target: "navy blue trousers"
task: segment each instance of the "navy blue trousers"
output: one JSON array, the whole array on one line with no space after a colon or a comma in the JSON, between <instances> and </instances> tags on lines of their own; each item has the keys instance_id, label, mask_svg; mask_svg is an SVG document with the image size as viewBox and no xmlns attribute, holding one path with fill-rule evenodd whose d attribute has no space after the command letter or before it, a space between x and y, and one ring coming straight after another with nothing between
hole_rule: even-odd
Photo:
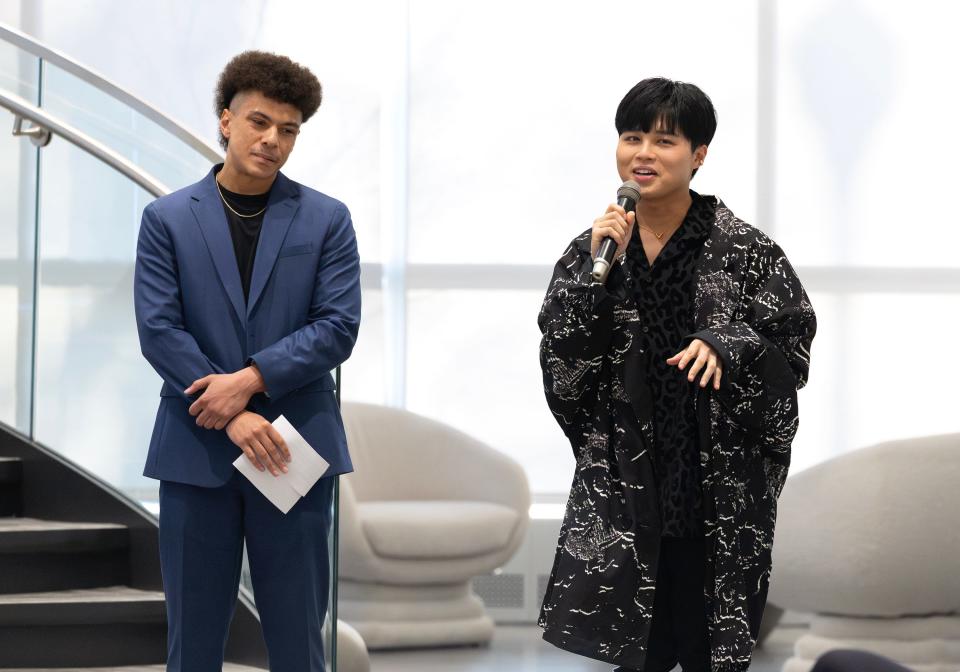
<instances>
[{"instance_id":1,"label":"navy blue trousers","mask_svg":"<svg viewBox=\"0 0 960 672\"><path fill-rule=\"evenodd\" d=\"M160 483L160 554L168 622L168 672L221 672L227 637L238 595L244 539L246 544L253 589L272 672L323 672L324 654L321 632L328 605L329 583L328 533L331 527L333 478L323 478L285 515L278 510L237 471L226 484L213 489L166 481Z\"/></svg>"}]
</instances>

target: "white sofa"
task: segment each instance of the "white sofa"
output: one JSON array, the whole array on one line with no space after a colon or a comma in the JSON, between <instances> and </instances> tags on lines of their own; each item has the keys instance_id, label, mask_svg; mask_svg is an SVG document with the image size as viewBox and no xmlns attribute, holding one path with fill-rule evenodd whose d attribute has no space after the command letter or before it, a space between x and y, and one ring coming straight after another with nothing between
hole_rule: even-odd
<instances>
[{"instance_id":1,"label":"white sofa","mask_svg":"<svg viewBox=\"0 0 960 672\"><path fill-rule=\"evenodd\" d=\"M796 642L794 656L784 664L784 672L808 672L819 655L834 648L853 648L876 652L920 672L955 672L960 669L960 433L888 442L846 454L789 477L780 499L769 600L780 607L812 614L810 630Z\"/></svg>"},{"instance_id":2,"label":"white sofa","mask_svg":"<svg viewBox=\"0 0 960 672\"><path fill-rule=\"evenodd\" d=\"M369 649L486 643L492 638L493 623L469 584L472 577L485 574L503 565L519 547L528 525L529 489L523 469L511 458L449 426L406 411L368 404L344 403L343 416L355 472L341 479L339 536L340 554L339 616L358 630Z\"/></svg>"}]
</instances>

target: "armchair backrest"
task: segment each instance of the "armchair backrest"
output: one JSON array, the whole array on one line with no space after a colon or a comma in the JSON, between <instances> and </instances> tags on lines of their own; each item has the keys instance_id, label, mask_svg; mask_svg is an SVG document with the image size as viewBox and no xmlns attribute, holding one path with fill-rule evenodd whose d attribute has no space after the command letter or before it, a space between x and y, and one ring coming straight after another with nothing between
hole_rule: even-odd
<instances>
[{"instance_id":1,"label":"armchair backrest","mask_svg":"<svg viewBox=\"0 0 960 672\"><path fill-rule=\"evenodd\" d=\"M522 468L514 460L466 434L447 425L404 410L369 404L344 403L342 408L348 443L355 470L349 478L356 501L437 500L472 500L496 502L522 509L529 500L528 486Z\"/></svg>"}]
</instances>

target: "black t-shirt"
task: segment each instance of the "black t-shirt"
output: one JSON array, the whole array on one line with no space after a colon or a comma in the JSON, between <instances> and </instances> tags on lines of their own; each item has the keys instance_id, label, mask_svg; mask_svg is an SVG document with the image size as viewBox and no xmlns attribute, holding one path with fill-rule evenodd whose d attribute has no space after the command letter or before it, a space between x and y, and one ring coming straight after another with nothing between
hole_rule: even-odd
<instances>
[{"instance_id":1,"label":"black t-shirt","mask_svg":"<svg viewBox=\"0 0 960 672\"><path fill-rule=\"evenodd\" d=\"M224 209L228 222L241 280L245 300L249 298L249 292L256 251L265 211L270 192L252 195L238 194L228 190L218 183L218 187L224 202Z\"/></svg>"},{"instance_id":2,"label":"black t-shirt","mask_svg":"<svg viewBox=\"0 0 960 672\"><path fill-rule=\"evenodd\" d=\"M696 537L702 535L702 499L699 458L698 429L695 404L699 378L694 384L687 381L687 372L666 364L666 360L680 351L685 338L694 331L694 269L714 219L714 202L691 191L693 201L680 228L671 236L651 267L643 252L632 258L636 302L643 324L640 336L645 354L645 367L653 402L654 464L658 482L661 507L662 535L670 537Z\"/></svg>"}]
</instances>

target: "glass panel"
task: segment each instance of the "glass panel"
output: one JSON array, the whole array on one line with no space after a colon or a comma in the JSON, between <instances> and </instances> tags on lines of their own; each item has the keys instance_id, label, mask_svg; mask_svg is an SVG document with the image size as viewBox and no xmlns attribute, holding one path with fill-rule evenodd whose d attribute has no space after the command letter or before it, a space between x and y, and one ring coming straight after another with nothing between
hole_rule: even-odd
<instances>
[{"instance_id":1,"label":"glass panel","mask_svg":"<svg viewBox=\"0 0 960 672\"><path fill-rule=\"evenodd\" d=\"M43 107L62 120L106 145L134 163L173 190L195 182L210 169L211 162L173 135L142 115L89 84L49 63L44 63L43 82Z\"/></svg>"},{"instance_id":2,"label":"glass panel","mask_svg":"<svg viewBox=\"0 0 960 672\"><path fill-rule=\"evenodd\" d=\"M615 163L616 133L613 120L619 100L638 80L661 73L696 84L712 97L721 121L705 167L692 183L696 190L721 196L743 219L753 220L756 194L756 3L670 3L670 30L645 29L640 21L635 38L609 39L638 9L615 1L592 3L589 12L545 11L543 4L498 0L476 5L411 3L410 168L409 249L411 262L458 263L553 264L571 238L584 231L614 198L620 182Z\"/></svg>"},{"instance_id":3,"label":"glass panel","mask_svg":"<svg viewBox=\"0 0 960 672\"><path fill-rule=\"evenodd\" d=\"M36 438L136 499L156 501L157 483L141 476L158 400L160 380L140 354L132 303L132 277L140 213L151 197L109 167L57 137L42 153L40 197L40 247L41 255L37 344Z\"/></svg>"},{"instance_id":4,"label":"glass panel","mask_svg":"<svg viewBox=\"0 0 960 672\"><path fill-rule=\"evenodd\" d=\"M960 7L953 3L925 3L926 12L909 3L841 3L819 0L801 3L778 3L776 142L777 237L796 264L938 267L955 267L960 230L949 207L944 212L943 201L950 196L940 188L956 182L960 138L937 123L917 119L949 110L960 108L960 89L945 84L946 64L960 62L960 44L952 33L960 18Z\"/></svg>"},{"instance_id":5,"label":"glass panel","mask_svg":"<svg viewBox=\"0 0 960 672\"><path fill-rule=\"evenodd\" d=\"M411 291L409 305L409 409L451 424L508 454L525 466L534 493L566 492L573 469L572 455L544 400L537 356L539 333L534 320L542 297L540 292L510 291ZM888 439L956 431L952 381L936 364L918 365L911 353L922 352L935 334L955 334L960 327L960 295L841 295L821 293L811 297L818 314L819 332L814 342L810 382L799 394L802 423L794 445L792 473L848 451Z\"/></svg>"},{"instance_id":6,"label":"glass panel","mask_svg":"<svg viewBox=\"0 0 960 672\"><path fill-rule=\"evenodd\" d=\"M38 73L39 63L38 59L27 53L5 42L0 42L0 91L12 93L23 98L36 105L39 86Z\"/></svg>"},{"instance_id":7,"label":"glass panel","mask_svg":"<svg viewBox=\"0 0 960 672\"><path fill-rule=\"evenodd\" d=\"M14 116L0 108L0 193L0 420L26 434L30 434L32 380L34 260L36 213L36 183L37 149L27 138L11 136L7 130L13 128ZM39 61L6 43L0 43L0 91L18 96L34 104L37 100Z\"/></svg>"},{"instance_id":8,"label":"glass panel","mask_svg":"<svg viewBox=\"0 0 960 672\"><path fill-rule=\"evenodd\" d=\"M379 112L383 66L382 33L395 25L383 19L387 6L379 0L358 0L346 3L229 2L217 0L169 8L162 3L44 3L40 13L43 39L187 125L210 142L216 142L216 119L213 109L214 86L219 72L229 59L244 49L260 49L287 55L312 69L323 85L323 102L316 115L305 124L285 170L288 177L340 199L351 208L363 261L379 259ZM182 177L193 182L194 174L187 171Z\"/></svg>"},{"instance_id":9,"label":"glass panel","mask_svg":"<svg viewBox=\"0 0 960 672\"><path fill-rule=\"evenodd\" d=\"M0 421L14 427L24 434L30 435L33 341L34 267L37 148L27 139L0 132L0 249ZM12 128L13 116L0 108L0 125Z\"/></svg>"},{"instance_id":10,"label":"glass panel","mask_svg":"<svg viewBox=\"0 0 960 672\"><path fill-rule=\"evenodd\" d=\"M533 492L567 492L574 465L572 451L546 404L538 358L540 335L536 320L543 297L543 291L479 290L409 291L408 314L408 407L413 411L454 426L512 457L525 467Z\"/></svg>"},{"instance_id":11,"label":"glass panel","mask_svg":"<svg viewBox=\"0 0 960 672\"><path fill-rule=\"evenodd\" d=\"M385 32L397 27L383 18L391 12L380 0L357 0L344 3L299 3L292 5L265 2L256 5L257 22L244 20L239 12L236 16L239 30L251 30L251 42L258 48L285 54L310 68L323 85L323 101L315 116L305 123L284 172L291 178L343 201L349 207L356 232L361 259L367 263L381 260L380 201L380 119L384 62L381 48ZM205 109L211 109L213 82L210 78L201 88ZM234 52L221 49L222 61L206 70L211 78ZM192 67L195 63L194 54L186 54L181 67ZM196 94L183 101L185 107L194 108ZM169 68L169 62L160 62L160 67ZM221 9L216 20L223 21ZM357 385L351 378L349 385Z\"/></svg>"},{"instance_id":12,"label":"glass panel","mask_svg":"<svg viewBox=\"0 0 960 672\"><path fill-rule=\"evenodd\" d=\"M812 300L818 313L819 332L814 342L812 371L809 386L800 392L801 424L794 450L793 472L838 454L887 440L957 431L955 386L949 365L940 357L923 357L927 353L938 353L960 327L960 295L938 294L871 294L838 296L814 295Z\"/></svg>"},{"instance_id":13,"label":"glass panel","mask_svg":"<svg viewBox=\"0 0 960 672\"><path fill-rule=\"evenodd\" d=\"M385 382L385 341L383 303L383 292L378 289L364 289L362 293L362 320L357 343L350 358L342 367L344 383L342 387L342 399L346 401L356 401L370 403L384 403Z\"/></svg>"}]
</instances>

